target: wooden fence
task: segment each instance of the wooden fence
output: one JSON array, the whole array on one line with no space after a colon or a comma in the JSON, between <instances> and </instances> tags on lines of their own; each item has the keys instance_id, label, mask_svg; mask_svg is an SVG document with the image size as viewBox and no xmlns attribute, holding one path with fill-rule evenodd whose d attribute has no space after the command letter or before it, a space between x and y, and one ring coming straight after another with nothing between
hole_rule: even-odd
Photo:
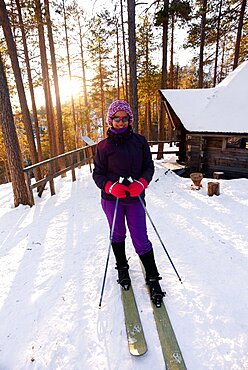
<instances>
[{"instance_id":1,"label":"wooden fence","mask_svg":"<svg viewBox=\"0 0 248 370\"><path fill-rule=\"evenodd\" d=\"M82 140L86 142L87 146L62 154L27 167L23 169L25 177L26 183L30 191L31 196L34 205L33 189L37 188L38 196L42 197L41 196L45 187L48 182L49 184L51 196L55 194L55 187L54 180L56 177L65 175L69 171L71 171L72 181L76 180L75 168L79 167L82 165L89 164L91 172L92 170L91 166L96 149L96 143L87 137L83 135ZM33 173L36 168L40 168L43 178L37 181L31 181L33 178ZM172 144L172 142L166 141L161 142L155 141L148 141L149 145L156 145L160 143L168 143ZM178 150L168 150L163 152L163 154L169 154L178 153ZM157 154L157 152L152 151L152 154Z\"/></svg>"},{"instance_id":2,"label":"wooden fence","mask_svg":"<svg viewBox=\"0 0 248 370\"><path fill-rule=\"evenodd\" d=\"M41 198L41 196L46 184L49 183L51 196L55 194L55 189L54 180L56 177L65 175L69 171L71 171L72 181L76 180L75 168L88 163L90 167L90 171L92 171L91 165L96 148L96 144L91 139L84 137L83 139L87 144L87 146L62 154L27 167L23 169L27 186L30 190L30 193L34 203L33 192L31 191L37 187L38 194ZM43 178L35 182L31 181L33 177L33 173L36 168L40 168Z\"/></svg>"},{"instance_id":3,"label":"wooden fence","mask_svg":"<svg viewBox=\"0 0 248 370\"><path fill-rule=\"evenodd\" d=\"M178 145L179 141L148 141L149 146L153 147L151 146L155 145L162 144L170 144L171 148L173 144L177 146L177 143ZM161 153L166 154L177 154L179 150L177 149L175 150L165 150ZM158 154L158 151L151 151L152 154Z\"/></svg>"}]
</instances>

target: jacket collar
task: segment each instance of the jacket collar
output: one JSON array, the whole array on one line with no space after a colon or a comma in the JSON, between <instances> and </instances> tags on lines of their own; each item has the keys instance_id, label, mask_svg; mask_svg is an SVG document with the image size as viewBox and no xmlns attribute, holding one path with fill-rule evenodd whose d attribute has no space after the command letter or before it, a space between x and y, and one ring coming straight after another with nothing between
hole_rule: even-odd
<instances>
[{"instance_id":1,"label":"jacket collar","mask_svg":"<svg viewBox=\"0 0 248 370\"><path fill-rule=\"evenodd\" d=\"M129 139L131 136L133 132L132 128L129 124L128 129L123 132L120 131L119 134L117 130L111 130L111 128L110 127L107 131L108 138L116 142L117 143L121 143Z\"/></svg>"}]
</instances>

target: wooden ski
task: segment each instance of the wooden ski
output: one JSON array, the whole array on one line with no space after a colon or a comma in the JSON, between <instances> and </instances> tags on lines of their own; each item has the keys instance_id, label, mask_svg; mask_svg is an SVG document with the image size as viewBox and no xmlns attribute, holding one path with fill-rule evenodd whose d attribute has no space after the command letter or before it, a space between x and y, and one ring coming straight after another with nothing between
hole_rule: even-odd
<instances>
[{"instance_id":1,"label":"wooden ski","mask_svg":"<svg viewBox=\"0 0 248 370\"><path fill-rule=\"evenodd\" d=\"M128 291L121 288L122 294L122 300L124 312L126 330L129 350L133 356L141 356L147 352L147 346L140 317L135 298L132 287L131 285Z\"/></svg>"},{"instance_id":2,"label":"wooden ski","mask_svg":"<svg viewBox=\"0 0 248 370\"><path fill-rule=\"evenodd\" d=\"M175 334L168 313L164 304L164 302L161 303L161 307L156 307L150 297L150 300L153 310L154 317L161 346L162 351L166 367L167 370L185 370L187 369ZM145 278L145 272L143 267L141 264L143 274ZM149 289L147 285L148 293Z\"/></svg>"}]
</instances>

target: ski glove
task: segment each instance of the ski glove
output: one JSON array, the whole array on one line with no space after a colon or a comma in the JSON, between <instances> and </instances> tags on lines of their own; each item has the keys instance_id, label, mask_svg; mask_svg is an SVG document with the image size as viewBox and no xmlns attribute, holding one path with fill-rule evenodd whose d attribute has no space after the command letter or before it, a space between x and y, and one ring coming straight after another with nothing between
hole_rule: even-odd
<instances>
[{"instance_id":1,"label":"ski glove","mask_svg":"<svg viewBox=\"0 0 248 370\"><path fill-rule=\"evenodd\" d=\"M109 180L106 184L104 189L107 194L110 194L116 197L117 198L126 198L127 195L126 192L129 192L129 188L126 186L117 182L113 183L110 181Z\"/></svg>"},{"instance_id":2,"label":"ski glove","mask_svg":"<svg viewBox=\"0 0 248 370\"><path fill-rule=\"evenodd\" d=\"M130 196L132 197L136 197L140 195L143 191L143 190L147 188L148 184L147 180L141 177L139 180L135 180L130 184L128 188L129 188Z\"/></svg>"}]
</instances>

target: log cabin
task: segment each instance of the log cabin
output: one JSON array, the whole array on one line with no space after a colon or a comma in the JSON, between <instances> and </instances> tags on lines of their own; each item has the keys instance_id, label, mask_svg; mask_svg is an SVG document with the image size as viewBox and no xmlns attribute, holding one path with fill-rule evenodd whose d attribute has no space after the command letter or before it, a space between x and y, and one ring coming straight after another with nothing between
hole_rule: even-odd
<instances>
[{"instance_id":1,"label":"log cabin","mask_svg":"<svg viewBox=\"0 0 248 370\"><path fill-rule=\"evenodd\" d=\"M180 140L179 149L178 161L185 163L188 175L193 172L201 172L208 177L213 177L213 173L218 172L223 172L223 177L228 179L237 178L248 178L248 67L248 61L241 64L233 71L219 84L215 88L195 89L166 89L160 90L162 102L169 119L169 128L168 132L173 132L173 140Z\"/></svg>"}]
</instances>

